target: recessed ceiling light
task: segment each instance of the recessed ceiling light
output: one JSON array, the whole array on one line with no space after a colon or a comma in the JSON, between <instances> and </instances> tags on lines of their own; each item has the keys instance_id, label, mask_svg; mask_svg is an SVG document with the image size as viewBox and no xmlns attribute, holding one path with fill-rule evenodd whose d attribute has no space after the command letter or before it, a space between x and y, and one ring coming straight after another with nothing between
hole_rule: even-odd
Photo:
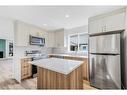
<instances>
[{"instance_id":1,"label":"recessed ceiling light","mask_svg":"<svg viewBox=\"0 0 127 95\"><path fill-rule=\"evenodd\" d=\"M65 18L69 18L70 16L71 15L67 14L66 13Z\"/></svg>"},{"instance_id":2,"label":"recessed ceiling light","mask_svg":"<svg viewBox=\"0 0 127 95\"><path fill-rule=\"evenodd\" d=\"M47 24L42 24L45 26L47 26Z\"/></svg>"}]
</instances>

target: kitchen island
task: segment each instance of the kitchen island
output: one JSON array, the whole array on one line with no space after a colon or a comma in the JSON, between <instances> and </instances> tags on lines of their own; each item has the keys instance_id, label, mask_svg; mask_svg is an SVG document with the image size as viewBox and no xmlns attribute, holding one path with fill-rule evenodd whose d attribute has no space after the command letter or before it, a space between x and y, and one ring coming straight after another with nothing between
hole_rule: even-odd
<instances>
[{"instance_id":1,"label":"kitchen island","mask_svg":"<svg viewBox=\"0 0 127 95\"><path fill-rule=\"evenodd\" d=\"M64 59L54 58L46 58L48 59L43 59L30 62L32 63L30 64L36 65L38 70L37 75L37 88L40 89L83 89L83 84L82 67L83 61L77 61Z\"/></svg>"}]
</instances>

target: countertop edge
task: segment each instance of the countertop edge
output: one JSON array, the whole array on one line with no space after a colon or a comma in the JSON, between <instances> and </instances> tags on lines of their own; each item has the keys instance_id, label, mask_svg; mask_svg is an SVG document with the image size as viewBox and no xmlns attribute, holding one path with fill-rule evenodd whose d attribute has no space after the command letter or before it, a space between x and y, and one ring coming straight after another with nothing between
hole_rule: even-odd
<instances>
[{"instance_id":1,"label":"countertop edge","mask_svg":"<svg viewBox=\"0 0 127 95\"><path fill-rule=\"evenodd\" d=\"M79 63L81 64L77 66L70 71L68 72L63 72L55 70L50 68L47 68L34 64L31 65L36 65L38 67L42 68L53 71L54 72L60 73L66 75L70 74L72 72L83 64L84 63Z\"/></svg>"}]
</instances>

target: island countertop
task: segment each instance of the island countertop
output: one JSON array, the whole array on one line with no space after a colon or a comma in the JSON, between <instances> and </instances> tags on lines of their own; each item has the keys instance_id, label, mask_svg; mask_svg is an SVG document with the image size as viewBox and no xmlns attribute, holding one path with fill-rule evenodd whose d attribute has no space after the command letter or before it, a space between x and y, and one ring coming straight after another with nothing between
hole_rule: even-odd
<instances>
[{"instance_id":1,"label":"island countertop","mask_svg":"<svg viewBox=\"0 0 127 95\"><path fill-rule=\"evenodd\" d=\"M70 73L77 68L83 64L83 61L68 60L66 59L52 58L46 58L48 59L43 59L32 61L30 63L39 67L40 67L53 71L64 74L66 75Z\"/></svg>"}]
</instances>

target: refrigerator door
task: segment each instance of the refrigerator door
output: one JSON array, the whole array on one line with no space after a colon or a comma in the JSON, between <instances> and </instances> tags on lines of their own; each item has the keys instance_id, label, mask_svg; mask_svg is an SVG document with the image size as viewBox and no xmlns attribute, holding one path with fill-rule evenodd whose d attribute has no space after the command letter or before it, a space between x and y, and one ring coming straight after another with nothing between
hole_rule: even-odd
<instances>
[{"instance_id":1,"label":"refrigerator door","mask_svg":"<svg viewBox=\"0 0 127 95\"><path fill-rule=\"evenodd\" d=\"M90 61L89 59L90 63L89 65L90 75L90 82L92 86L102 89L120 89L121 87L121 80L120 65L120 55L113 55L115 56L107 55L95 55L91 54L90 57Z\"/></svg>"},{"instance_id":2,"label":"refrigerator door","mask_svg":"<svg viewBox=\"0 0 127 95\"><path fill-rule=\"evenodd\" d=\"M108 35L104 35L98 36L93 36L89 38L89 44L90 42L89 46L90 45L89 51L90 49L90 53L107 53L116 54L120 54L120 34L112 34Z\"/></svg>"}]
</instances>

